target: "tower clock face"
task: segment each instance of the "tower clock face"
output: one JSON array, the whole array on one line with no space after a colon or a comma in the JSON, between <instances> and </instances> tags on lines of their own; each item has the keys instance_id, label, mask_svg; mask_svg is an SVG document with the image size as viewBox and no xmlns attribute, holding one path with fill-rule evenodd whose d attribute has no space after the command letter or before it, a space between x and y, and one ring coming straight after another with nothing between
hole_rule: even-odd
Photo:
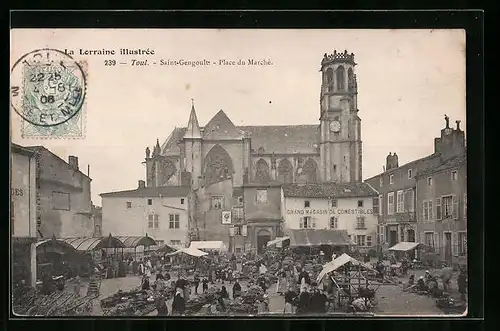
<instances>
[{"instance_id":1,"label":"tower clock face","mask_svg":"<svg viewBox=\"0 0 500 331\"><path fill-rule=\"evenodd\" d=\"M330 123L330 130L334 132L339 132L341 127L340 122L338 121L334 121Z\"/></svg>"}]
</instances>

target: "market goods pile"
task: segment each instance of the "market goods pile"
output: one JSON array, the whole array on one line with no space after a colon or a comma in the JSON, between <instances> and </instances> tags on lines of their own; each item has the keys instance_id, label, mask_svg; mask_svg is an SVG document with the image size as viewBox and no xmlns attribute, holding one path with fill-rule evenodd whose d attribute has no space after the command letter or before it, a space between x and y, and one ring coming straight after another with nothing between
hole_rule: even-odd
<instances>
[{"instance_id":1,"label":"market goods pile","mask_svg":"<svg viewBox=\"0 0 500 331\"><path fill-rule=\"evenodd\" d=\"M49 295L43 295L33 288L22 290L23 293L14 293L14 301L13 299L14 310L16 314L34 316L68 316L91 315L92 307L91 301L94 297L83 297L76 293L64 292L54 292Z\"/></svg>"},{"instance_id":2,"label":"market goods pile","mask_svg":"<svg viewBox=\"0 0 500 331\"><path fill-rule=\"evenodd\" d=\"M156 298L153 292L139 289L135 289L127 292L121 291L121 290L111 296L101 300L101 307L103 310L105 315L110 316L143 316L150 313L156 309L155 304ZM172 291L168 290L163 293L167 298L172 295Z\"/></svg>"},{"instance_id":3,"label":"market goods pile","mask_svg":"<svg viewBox=\"0 0 500 331\"><path fill-rule=\"evenodd\" d=\"M185 306L185 311L186 315L191 315L195 314L201 310L204 305L208 304L212 304L216 303L217 299L217 289L214 287L210 287L206 292L199 295L188 301Z\"/></svg>"},{"instance_id":4,"label":"market goods pile","mask_svg":"<svg viewBox=\"0 0 500 331\"><path fill-rule=\"evenodd\" d=\"M253 285L246 291L242 292L242 295L229 303L228 308L229 313L241 314L257 314L257 307L256 302L264 300L264 293L261 287Z\"/></svg>"}]
</instances>

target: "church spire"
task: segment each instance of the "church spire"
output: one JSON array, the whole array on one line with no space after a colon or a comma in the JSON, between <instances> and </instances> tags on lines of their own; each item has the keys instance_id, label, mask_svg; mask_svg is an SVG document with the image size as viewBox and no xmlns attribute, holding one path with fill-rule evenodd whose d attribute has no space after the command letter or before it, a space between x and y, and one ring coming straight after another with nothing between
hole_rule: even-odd
<instances>
[{"instance_id":1,"label":"church spire","mask_svg":"<svg viewBox=\"0 0 500 331\"><path fill-rule=\"evenodd\" d=\"M192 98L192 106L186 132L184 138L198 139L201 138L201 132L197 118L195 109L194 105L194 101Z\"/></svg>"}]
</instances>

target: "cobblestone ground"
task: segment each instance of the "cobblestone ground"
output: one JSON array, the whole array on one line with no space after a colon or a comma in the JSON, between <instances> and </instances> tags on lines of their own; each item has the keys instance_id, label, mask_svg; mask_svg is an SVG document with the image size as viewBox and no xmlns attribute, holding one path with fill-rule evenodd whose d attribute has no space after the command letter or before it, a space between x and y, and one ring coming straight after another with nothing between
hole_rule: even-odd
<instances>
[{"instance_id":1,"label":"cobblestone ground","mask_svg":"<svg viewBox=\"0 0 500 331\"><path fill-rule=\"evenodd\" d=\"M410 270L407 276L400 279L404 284L393 285L381 285L376 292L378 303L375 313L377 315L409 315L413 316L420 315L441 315L445 314L435 305L435 299L425 296L403 291L404 285L407 281L410 274L415 274L416 279L425 273L425 270ZM119 290L128 291L139 286L141 280L141 276L129 276L124 278L106 279L101 282L101 293L99 299L94 301L94 308L93 315L103 315L99 305L100 300L113 294ZM269 309L270 313L275 314L283 313L284 307L284 298L276 293L276 284L273 284L267 291L269 298ZM450 285L450 296L457 300L461 297L458 291L455 274ZM209 284L209 287L215 287L219 289L224 285L232 298L232 288L233 284L226 281L224 284L217 282L214 284ZM249 284L245 281L240 282L243 290L247 288ZM166 302L170 313L171 311L172 298ZM81 290L82 295L86 292L86 286L84 285ZM191 296L195 295L194 285L191 289ZM153 311L150 316L156 315L156 311ZM439 287L443 288L441 282ZM172 277L176 280L176 275ZM430 271L435 273L435 270Z\"/></svg>"}]
</instances>

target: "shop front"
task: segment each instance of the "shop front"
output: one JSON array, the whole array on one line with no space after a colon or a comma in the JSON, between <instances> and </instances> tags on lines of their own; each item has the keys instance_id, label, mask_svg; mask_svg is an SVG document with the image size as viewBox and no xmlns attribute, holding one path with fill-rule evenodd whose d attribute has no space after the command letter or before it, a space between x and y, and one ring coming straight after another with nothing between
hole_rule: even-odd
<instances>
[{"instance_id":1,"label":"shop front","mask_svg":"<svg viewBox=\"0 0 500 331\"><path fill-rule=\"evenodd\" d=\"M281 216L278 214L274 214L262 211L257 211L247 216L246 217L248 236L250 239L252 250L260 254L260 253L264 252L267 247L267 243L279 236L281 231Z\"/></svg>"}]
</instances>

